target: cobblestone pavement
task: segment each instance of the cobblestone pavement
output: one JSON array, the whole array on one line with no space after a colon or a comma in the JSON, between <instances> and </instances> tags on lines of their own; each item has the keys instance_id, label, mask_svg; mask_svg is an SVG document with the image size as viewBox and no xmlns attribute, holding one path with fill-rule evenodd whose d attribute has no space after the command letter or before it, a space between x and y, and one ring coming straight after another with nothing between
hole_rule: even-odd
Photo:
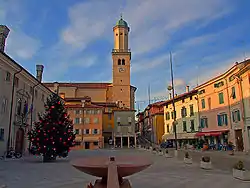
<instances>
[{"instance_id":1,"label":"cobblestone pavement","mask_svg":"<svg viewBox=\"0 0 250 188\"><path fill-rule=\"evenodd\" d=\"M160 188L164 187L175 188L198 188L206 186L208 188L225 188L229 187L246 188L250 188L250 183L233 179L231 172L215 169L207 171L200 169L198 163L195 163L191 165L186 165L180 160L173 158L166 158L163 156L158 156L146 151L141 151L134 149L121 149L119 150L106 150L84 151L72 151L68 159L60 159L53 163L42 163L40 159L33 157L25 157L24 159L7 161L0 161L0 185L6 185L10 188L40 188L44 187L51 188L79 188L86 187L86 184L90 181L94 181L95 178L78 171L70 165L69 161L76 158L100 155L106 156L129 155L140 155L143 157L150 157L155 162L151 167L139 173L129 177L133 187L154 188Z\"/></svg>"}]
</instances>

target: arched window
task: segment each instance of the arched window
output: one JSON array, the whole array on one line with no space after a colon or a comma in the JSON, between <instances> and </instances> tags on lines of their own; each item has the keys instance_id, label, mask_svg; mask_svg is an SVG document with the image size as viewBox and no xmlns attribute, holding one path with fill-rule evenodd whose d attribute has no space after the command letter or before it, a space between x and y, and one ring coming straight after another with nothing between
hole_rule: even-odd
<instances>
[{"instance_id":1,"label":"arched window","mask_svg":"<svg viewBox=\"0 0 250 188\"><path fill-rule=\"evenodd\" d=\"M118 59L118 65L121 65L121 59Z\"/></svg>"},{"instance_id":2,"label":"arched window","mask_svg":"<svg viewBox=\"0 0 250 188\"><path fill-rule=\"evenodd\" d=\"M22 106L22 102L21 99L18 99L17 104L17 115L21 115L21 112L22 108L21 110Z\"/></svg>"},{"instance_id":3,"label":"arched window","mask_svg":"<svg viewBox=\"0 0 250 188\"><path fill-rule=\"evenodd\" d=\"M122 65L125 65L125 61L126 60L122 59Z\"/></svg>"}]
</instances>

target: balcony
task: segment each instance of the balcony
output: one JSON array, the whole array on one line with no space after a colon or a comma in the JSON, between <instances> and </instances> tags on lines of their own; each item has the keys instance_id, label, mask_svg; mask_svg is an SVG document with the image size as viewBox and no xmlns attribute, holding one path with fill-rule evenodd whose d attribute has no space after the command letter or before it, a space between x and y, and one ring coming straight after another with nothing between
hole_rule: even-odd
<instances>
[{"instance_id":1,"label":"balcony","mask_svg":"<svg viewBox=\"0 0 250 188\"><path fill-rule=\"evenodd\" d=\"M112 53L131 53L131 50L129 49L112 49Z\"/></svg>"}]
</instances>

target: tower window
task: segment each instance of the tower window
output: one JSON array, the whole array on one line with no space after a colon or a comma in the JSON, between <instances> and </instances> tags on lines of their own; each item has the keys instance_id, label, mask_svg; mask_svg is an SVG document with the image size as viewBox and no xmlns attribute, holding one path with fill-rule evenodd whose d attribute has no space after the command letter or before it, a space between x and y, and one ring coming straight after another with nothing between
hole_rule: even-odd
<instances>
[{"instance_id":1,"label":"tower window","mask_svg":"<svg viewBox=\"0 0 250 188\"><path fill-rule=\"evenodd\" d=\"M118 36L118 33L116 33L116 36Z\"/></svg>"},{"instance_id":2,"label":"tower window","mask_svg":"<svg viewBox=\"0 0 250 188\"><path fill-rule=\"evenodd\" d=\"M122 59L122 65L125 65L125 61L126 60Z\"/></svg>"},{"instance_id":3,"label":"tower window","mask_svg":"<svg viewBox=\"0 0 250 188\"><path fill-rule=\"evenodd\" d=\"M120 35L123 35L123 33L120 33Z\"/></svg>"},{"instance_id":4,"label":"tower window","mask_svg":"<svg viewBox=\"0 0 250 188\"><path fill-rule=\"evenodd\" d=\"M127 36L126 32L125 35L126 36Z\"/></svg>"},{"instance_id":5,"label":"tower window","mask_svg":"<svg viewBox=\"0 0 250 188\"><path fill-rule=\"evenodd\" d=\"M121 65L121 59L118 59L118 65Z\"/></svg>"},{"instance_id":6,"label":"tower window","mask_svg":"<svg viewBox=\"0 0 250 188\"><path fill-rule=\"evenodd\" d=\"M121 93L123 91L121 88Z\"/></svg>"},{"instance_id":7,"label":"tower window","mask_svg":"<svg viewBox=\"0 0 250 188\"><path fill-rule=\"evenodd\" d=\"M121 82L123 81L121 80L120 80Z\"/></svg>"}]
</instances>

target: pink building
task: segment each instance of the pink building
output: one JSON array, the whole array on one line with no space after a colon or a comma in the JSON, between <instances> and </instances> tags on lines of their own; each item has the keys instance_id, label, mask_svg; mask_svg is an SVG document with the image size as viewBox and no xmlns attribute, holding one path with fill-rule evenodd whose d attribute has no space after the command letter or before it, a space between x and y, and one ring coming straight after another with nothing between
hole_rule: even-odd
<instances>
[{"instance_id":1,"label":"pink building","mask_svg":"<svg viewBox=\"0 0 250 188\"><path fill-rule=\"evenodd\" d=\"M222 145L231 142L236 146L236 150L241 151L245 150L245 151L249 150L249 132L248 125L246 123L246 116L244 113L246 108L248 109L250 108L249 104L248 106L244 105L243 91L249 91L249 82L243 81L237 78L237 74L239 74L243 69L246 70L246 67L250 68L250 59L240 63L235 63L235 65L223 74L212 79L196 87L198 91L198 101L199 113L200 125L199 129L201 131L195 136L201 137L205 140L210 144ZM244 73L249 72L249 69ZM238 75L240 79L240 77L242 76Z\"/></svg>"}]
</instances>

